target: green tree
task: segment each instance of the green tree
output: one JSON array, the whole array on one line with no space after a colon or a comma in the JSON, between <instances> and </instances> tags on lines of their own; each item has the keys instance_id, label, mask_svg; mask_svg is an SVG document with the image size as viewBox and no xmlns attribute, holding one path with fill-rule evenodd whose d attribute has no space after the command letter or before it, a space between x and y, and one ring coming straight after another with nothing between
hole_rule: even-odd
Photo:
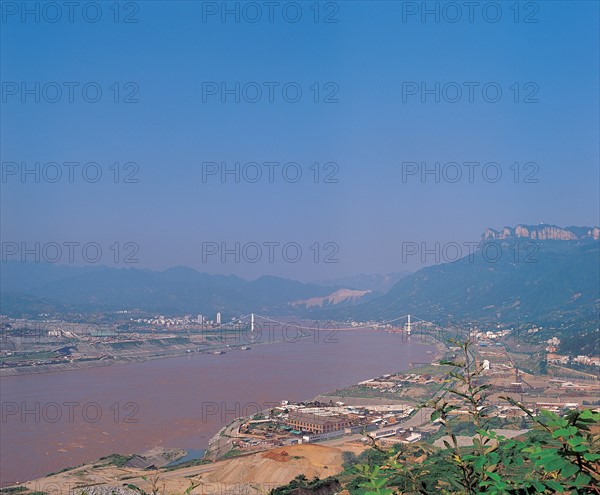
<instances>
[{"instance_id":1,"label":"green tree","mask_svg":"<svg viewBox=\"0 0 600 495\"><path fill-rule=\"evenodd\" d=\"M452 404L441 398L427 405L434 408L431 419L439 421L446 430L449 440L443 440L447 450L439 455L428 455L420 464L411 463L403 451L389 453L385 463L357 465L356 469L363 482L359 485L366 490L364 495L420 494L471 495L494 494L520 495L557 493L574 494L600 494L600 460L598 435L593 433L599 427L600 414L590 410L570 411L561 416L543 410L538 417L521 404L507 397L506 401L521 408L536 426L535 430L523 439L507 439L487 429L489 422L487 385L478 383L482 370L475 365L469 342L456 343L462 348L462 360L441 362L454 368L450 375L449 393L460 399L459 404ZM459 408L467 411L475 428L472 447L460 447L457 439L455 422L451 414Z\"/></svg>"}]
</instances>

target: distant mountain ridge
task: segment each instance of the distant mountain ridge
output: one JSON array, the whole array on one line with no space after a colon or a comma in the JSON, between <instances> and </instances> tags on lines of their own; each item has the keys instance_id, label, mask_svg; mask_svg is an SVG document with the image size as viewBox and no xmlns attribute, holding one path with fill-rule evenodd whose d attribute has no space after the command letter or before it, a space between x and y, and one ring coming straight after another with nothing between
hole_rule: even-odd
<instances>
[{"instance_id":1,"label":"distant mountain ridge","mask_svg":"<svg viewBox=\"0 0 600 495\"><path fill-rule=\"evenodd\" d=\"M598 227L560 227L542 224L537 226L518 225L514 227L506 227L500 231L486 229L482 236L482 241L474 256L466 256L457 261L429 266L403 278L381 297L349 308L330 309L316 313L316 317L337 319L384 320L411 313L432 321L465 321L479 319L494 321L560 321L564 317L597 320L600 309L600 247ZM491 242L498 243L501 255L498 259L484 256L484 248ZM524 241L532 248L526 253L523 248L515 249L514 243Z\"/></svg>"},{"instance_id":2,"label":"distant mountain ridge","mask_svg":"<svg viewBox=\"0 0 600 495\"><path fill-rule=\"evenodd\" d=\"M555 225L540 224L538 225L520 225L513 227L504 227L500 232L491 228L486 229L482 236L482 241L493 240L503 240L525 238L533 240L582 240L591 239L596 240L600 239L600 228L596 227L577 227L573 226L562 228Z\"/></svg>"},{"instance_id":3,"label":"distant mountain ridge","mask_svg":"<svg viewBox=\"0 0 600 495\"><path fill-rule=\"evenodd\" d=\"M2 264L0 312L10 314L62 311L82 312L127 309L139 309L156 313L212 314L218 310L232 316L251 312L342 320L377 320L392 318L410 313L432 321L448 321L482 319L491 321L560 320L565 315L597 320L600 305L600 229L596 227L562 227L544 224L532 226L521 224L499 230L486 229L477 252L460 260L426 267L412 274L404 275L384 294L372 289L369 284L389 283L388 275L361 275L346 278L356 284L322 285L266 276L249 282L236 276L212 275L184 267L175 267L161 272L138 268L76 267L31 263L6 262ZM501 247L501 257L492 259L484 255L485 249L492 242ZM534 249L519 248L523 240L525 245L534 245Z\"/></svg>"},{"instance_id":4,"label":"distant mountain ridge","mask_svg":"<svg viewBox=\"0 0 600 495\"><path fill-rule=\"evenodd\" d=\"M175 267L162 271L134 268L119 268L102 266L80 267L42 263L21 263L12 261L2 264L0 312L13 314L28 308L35 312L51 312L52 308L63 311L69 308L74 311L110 311L124 309L139 309L152 312L212 314L218 310L227 315L254 312L285 314L295 311L292 302L330 297L328 305L353 304L360 300L362 295L354 294L350 297L335 296L335 292L345 288L340 286L324 286L271 276L263 276L250 282L234 275L213 275L199 272L188 267Z\"/></svg>"}]
</instances>

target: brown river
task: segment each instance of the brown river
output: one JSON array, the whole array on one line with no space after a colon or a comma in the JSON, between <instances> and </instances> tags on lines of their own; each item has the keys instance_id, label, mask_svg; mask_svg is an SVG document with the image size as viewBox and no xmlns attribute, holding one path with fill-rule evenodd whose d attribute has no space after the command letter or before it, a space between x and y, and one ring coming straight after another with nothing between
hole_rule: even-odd
<instances>
[{"instance_id":1,"label":"brown river","mask_svg":"<svg viewBox=\"0 0 600 495\"><path fill-rule=\"evenodd\" d=\"M281 400L300 401L383 374L408 368L410 363L431 361L433 346L423 345L418 337L408 341L400 335L373 330L349 330L339 332L332 338L305 339L293 342L279 342L253 346L250 350L232 349L221 355L201 354L63 372L4 377L0 378L2 409L0 452L0 481L3 486L31 479L113 453L139 453L156 446L202 449L207 447L209 439L223 426L238 416L251 414Z\"/></svg>"}]
</instances>

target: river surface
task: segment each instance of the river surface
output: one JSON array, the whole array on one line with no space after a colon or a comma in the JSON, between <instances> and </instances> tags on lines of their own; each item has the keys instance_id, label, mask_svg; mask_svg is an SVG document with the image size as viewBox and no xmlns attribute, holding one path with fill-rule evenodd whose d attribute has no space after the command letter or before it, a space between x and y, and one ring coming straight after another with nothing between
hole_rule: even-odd
<instances>
[{"instance_id":1,"label":"river surface","mask_svg":"<svg viewBox=\"0 0 600 495\"><path fill-rule=\"evenodd\" d=\"M252 346L251 350L231 350L221 355L203 354L63 372L4 377L0 378L2 409L0 452L0 482L4 485L28 480L113 453L139 453L156 446L203 449L218 430L238 416L251 414L281 400L300 401L383 374L408 368L411 362L431 361L433 347L422 344L418 336L408 341L400 335L373 330L351 330L293 342L279 342Z\"/></svg>"}]
</instances>

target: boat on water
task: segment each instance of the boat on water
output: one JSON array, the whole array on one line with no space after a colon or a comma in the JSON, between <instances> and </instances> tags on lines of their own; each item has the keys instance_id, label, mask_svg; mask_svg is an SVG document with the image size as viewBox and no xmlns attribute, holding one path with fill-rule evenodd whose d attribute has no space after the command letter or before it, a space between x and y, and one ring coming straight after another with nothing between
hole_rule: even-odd
<instances>
[{"instance_id":1,"label":"boat on water","mask_svg":"<svg viewBox=\"0 0 600 495\"><path fill-rule=\"evenodd\" d=\"M213 351L212 354L217 355L225 354L225 351L219 350L215 350L217 351Z\"/></svg>"},{"instance_id":2,"label":"boat on water","mask_svg":"<svg viewBox=\"0 0 600 495\"><path fill-rule=\"evenodd\" d=\"M242 346L241 345L240 350L251 350L251 347L247 346Z\"/></svg>"}]
</instances>

